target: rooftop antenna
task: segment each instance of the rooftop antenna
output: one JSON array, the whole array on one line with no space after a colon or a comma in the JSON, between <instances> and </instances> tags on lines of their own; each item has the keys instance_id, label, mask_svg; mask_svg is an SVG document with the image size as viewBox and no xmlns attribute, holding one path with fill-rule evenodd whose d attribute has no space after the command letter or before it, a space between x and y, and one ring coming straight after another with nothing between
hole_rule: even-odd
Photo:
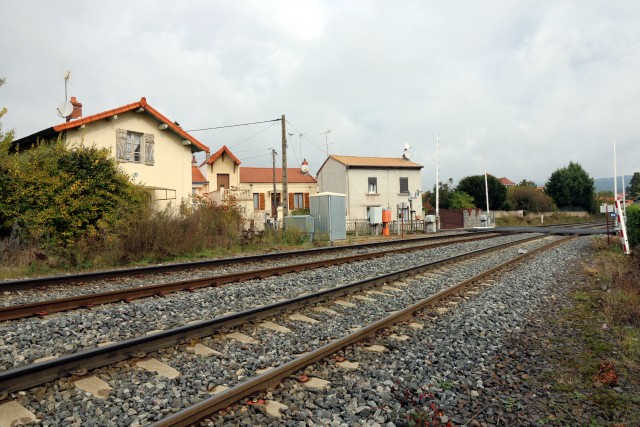
<instances>
[{"instance_id":1,"label":"rooftop antenna","mask_svg":"<svg viewBox=\"0 0 640 427\"><path fill-rule=\"evenodd\" d=\"M329 156L328 145L329 147L328 139L328 135L331 131L331 129L327 129L326 131L319 134L316 136L323 135L324 133L325 137L325 144L326 148L327 156Z\"/></svg>"},{"instance_id":2,"label":"rooftop antenna","mask_svg":"<svg viewBox=\"0 0 640 427\"><path fill-rule=\"evenodd\" d=\"M61 103L57 106L56 111L57 115L62 118L68 118L73 111L73 105L68 101L67 92L67 85L71 75L71 71L67 71L64 73L65 91L65 101Z\"/></svg>"},{"instance_id":3,"label":"rooftop antenna","mask_svg":"<svg viewBox=\"0 0 640 427\"><path fill-rule=\"evenodd\" d=\"M71 71L67 70L64 74L65 88L65 102L69 101L68 100L67 91L67 85L71 75Z\"/></svg>"}]
</instances>

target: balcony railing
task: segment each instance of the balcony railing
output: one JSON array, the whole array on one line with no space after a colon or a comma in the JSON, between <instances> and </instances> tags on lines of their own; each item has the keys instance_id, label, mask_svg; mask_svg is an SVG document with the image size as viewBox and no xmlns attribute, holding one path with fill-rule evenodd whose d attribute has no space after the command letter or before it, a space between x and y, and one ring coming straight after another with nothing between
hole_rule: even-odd
<instances>
[{"instance_id":1,"label":"balcony railing","mask_svg":"<svg viewBox=\"0 0 640 427\"><path fill-rule=\"evenodd\" d=\"M221 188L217 191L213 191L208 193L207 195L209 199L218 204L225 204L235 202L244 202L253 200L253 196L250 189L245 189L231 188L229 189Z\"/></svg>"}]
</instances>

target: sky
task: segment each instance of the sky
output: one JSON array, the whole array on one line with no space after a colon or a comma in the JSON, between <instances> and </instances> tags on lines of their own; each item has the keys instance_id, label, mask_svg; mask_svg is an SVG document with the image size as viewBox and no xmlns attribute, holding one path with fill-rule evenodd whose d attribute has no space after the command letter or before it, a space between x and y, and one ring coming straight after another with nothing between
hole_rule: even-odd
<instances>
[{"instance_id":1,"label":"sky","mask_svg":"<svg viewBox=\"0 0 640 427\"><path fill-rule=\"evenodd\" d=\"M2 120L2 130L15 129L17 139L62 122L55 109L65 98L65 71L71 71L66 93L82 102L84 115L94 114L146 98L150 105L188 130L274 120L286 114L288 140L288 167L297 167L305 157L314 176L329 154L358 156L401 157L407 143L411 160L422 165L422 190L432 189L436 179L436 147L439 134L441 182L485 172L517 182L526 179L543 184L554 171L576 161L594 178L613 177L613 144L615 140L619 174L640 170L640 1L465 1L297 0L244 1L180 0L92 1L2 0L0 77L7 81L0 89L0 106L9 110ZM283 165L280 121L212 130L192 131L192 135L215 151L226 144L245 166L272 166L271 149L278 151L277 166Z\"/></svg>"}]
</instances>

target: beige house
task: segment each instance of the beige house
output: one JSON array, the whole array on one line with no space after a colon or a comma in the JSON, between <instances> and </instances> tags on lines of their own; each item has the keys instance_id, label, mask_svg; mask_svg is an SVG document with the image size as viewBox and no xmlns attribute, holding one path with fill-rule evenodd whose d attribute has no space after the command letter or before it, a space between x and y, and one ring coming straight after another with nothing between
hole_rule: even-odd
<instances>
[{"instance_id":1,"label":"beige house","mask_svg":"<svg viewBox=\"0 0 640 427\"><path fill-rule=\"evenodd\" d=\"M38 139L50 139L60 136L68 143L86 144L109 149L119 165L130 176L132 181L141 185L148 191L151 200L158 209L163 209L169 205L178 206L183 200L187 200L192 194L192 153L203 151L208 152L208 148L186 132L176 123L170 120L149 105L143 96L140 101L90 116L82 117L82 105L73 98L72 103L75 109L66 122L52 127L15 141L14 146L18 149L29 146Z\"/></svg>"},{"instance_id":2,"label":"beige house","mask_svg":"<svg viewBox=\"0 0 640 427\"><path fill-rule=\"evenodd\" d=\"M274 200L275 198L275 206L281 205L283 199L282 195L283 187L282 168L275 168L275 194L274 190L274 169L259 167L241 167L240 172L241 187L249 192L252 197L252 209L256 219L275 216ZM299 168L287 168L288 213L300 209L309 209L309 195L317 193L317 182L311 175ZM282 215L278 213L278 219L282 219Z\"/></svg>"},{"instance_id":3,"label":"beige house","mask_svg":"<svg viewBox=\"0 0 640 427\"><path fill-rule=\"evenodd\" d=\"M420 199L410 200L410 197L415 197L416 191L421 189L421 170L423 166L402 158L385 158L330 155L321 166L317 175L317 180L320 192L330 192L346 194L347 219L369 219L371 207L391 208L393 220L398 218L398 213L403 213L406 219L410 218L410 205L417 211L416 220L420 215Z\"/></svg>"},{"instance_id":4,"label":"beige house","mask_svg":"<svg viewBox=\"0 0 640 427\"><path fill-rule=\"evenodd\" d=\"M227 147L223 146L203 162L200 167L204 171L203 175L209 183L209 190L206 194L207 198L218 204L228 204L233 203L240 208L245 219L256 228L261 229L267 218L274 218L277 213L273 210L281 204L282 196L282 168L275 168L275 206L272 202L274 193L274 168L264 167L241 167L241 162ZM309 208L309 195L317 192L317 181L307 173L308 165L305 160L301 168L287 168L287 179L289 211ZM277 218L282 219L281 211Z\"/></svg>"}]
</instances>

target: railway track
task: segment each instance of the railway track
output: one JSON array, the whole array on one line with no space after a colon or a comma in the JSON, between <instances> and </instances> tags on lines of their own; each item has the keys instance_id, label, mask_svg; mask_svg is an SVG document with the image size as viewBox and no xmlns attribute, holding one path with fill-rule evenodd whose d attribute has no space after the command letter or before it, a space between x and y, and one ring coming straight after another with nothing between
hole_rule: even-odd
<instances>
[{"instance_id":1,"label":"railway track","mask_svg":"<svg viewBox=\"0 0 640 427\"><path fill-rule=\"evenodd\" d=\"M448 245L491 239L500 236L496 234L483 234L469 237L457 238L452 238L436 242L425 241L421 239L414 242L412 246L402 245L398 248L388 248L382 251L369 252L338 257L324 258L316 261L288 264L274 267L243 271L213 276L121 289L105 292L90 293L49 300L43 300L24 304L8 305L0 308L0 321L12 320L35 315L46 315L51 313L88 307L121 301L131 301L135 299L156 296L163 296L170 293L181 291L192 291L204 287L219 286L294 272L307 271L312 269L371 259L395 253L432 249ZM42 297L43 292L39 291L34 298Z\"/></svg>"},{"instance_id":2,"label":"railway track","mask_svg":"<svg viewBox=\"0 0 640 427\"><path fill-rule=\"evenodd\" d=\"M390 281L401 281L410 275L420 274L429 269L442 268L446 264L458 265L461 260L476 257L491 259L496 257L485 254L497 250L505 253L505 249L489 248L475 253L412 267L382 276L344 285L321 291L311 295L303 295L296 299L221 317L213 320L200 322L170 331L164 331L124 342L112 344L107 346L8 371L0 374L0 389L10 393L28 388L73 372L79 375L71 383L80 382L84 377L84 370L95 369L99 367L135 356L141 361L148 360L147 353L161 349L173 349L184 345L185 341L191 343L241 324L246 328L247 323L275 316L282 316L281 311L304 307L330 299L343 298L348 294L357 300L356 295L373 286L385 286L396 290L387 289L361 296L360 301L371 301L377 298L386 299L395 293L401 291L403 286L389 286ZM435 282L442 281L443 273L431 275ZM509 245L525 245L525 241L516 241ZM408 298L414 292L405 292L403 298ZM355 307L346 307L345 313L353 311ZM429 289L432 296L440 290ZM390 306L382 311L390 311ZM332 316L325 313L327 319ZM513 249L509 255L513 257Z\"/></svg>"},{"instance_id":3,"label":"railway track","mask_svg":"<svg viewBox=\"0 0 640 427\"><path fill-rule=\"evenodd\" d=\"M181 263L177 263L91 272L84 273L0 281L0 292L8 292L20 290L35 289L45 290L56 285L80 284L84 286L88 283L99 281L113 281L119 278L133 277L142 278L154 275L159 275L192 270L208 270L219 267L228 267L232 265L246 265L254 263L261 263L278 260L289 260L295 258L326 255L331 256L348 251L360 251L398 246L449 240L464 239L469 237L468 233L458 233L445 236L427 236L405 239L397 239L351 245L326 247L285 252L277 252L264 254Z\"/></svg>"}]
</instances>

